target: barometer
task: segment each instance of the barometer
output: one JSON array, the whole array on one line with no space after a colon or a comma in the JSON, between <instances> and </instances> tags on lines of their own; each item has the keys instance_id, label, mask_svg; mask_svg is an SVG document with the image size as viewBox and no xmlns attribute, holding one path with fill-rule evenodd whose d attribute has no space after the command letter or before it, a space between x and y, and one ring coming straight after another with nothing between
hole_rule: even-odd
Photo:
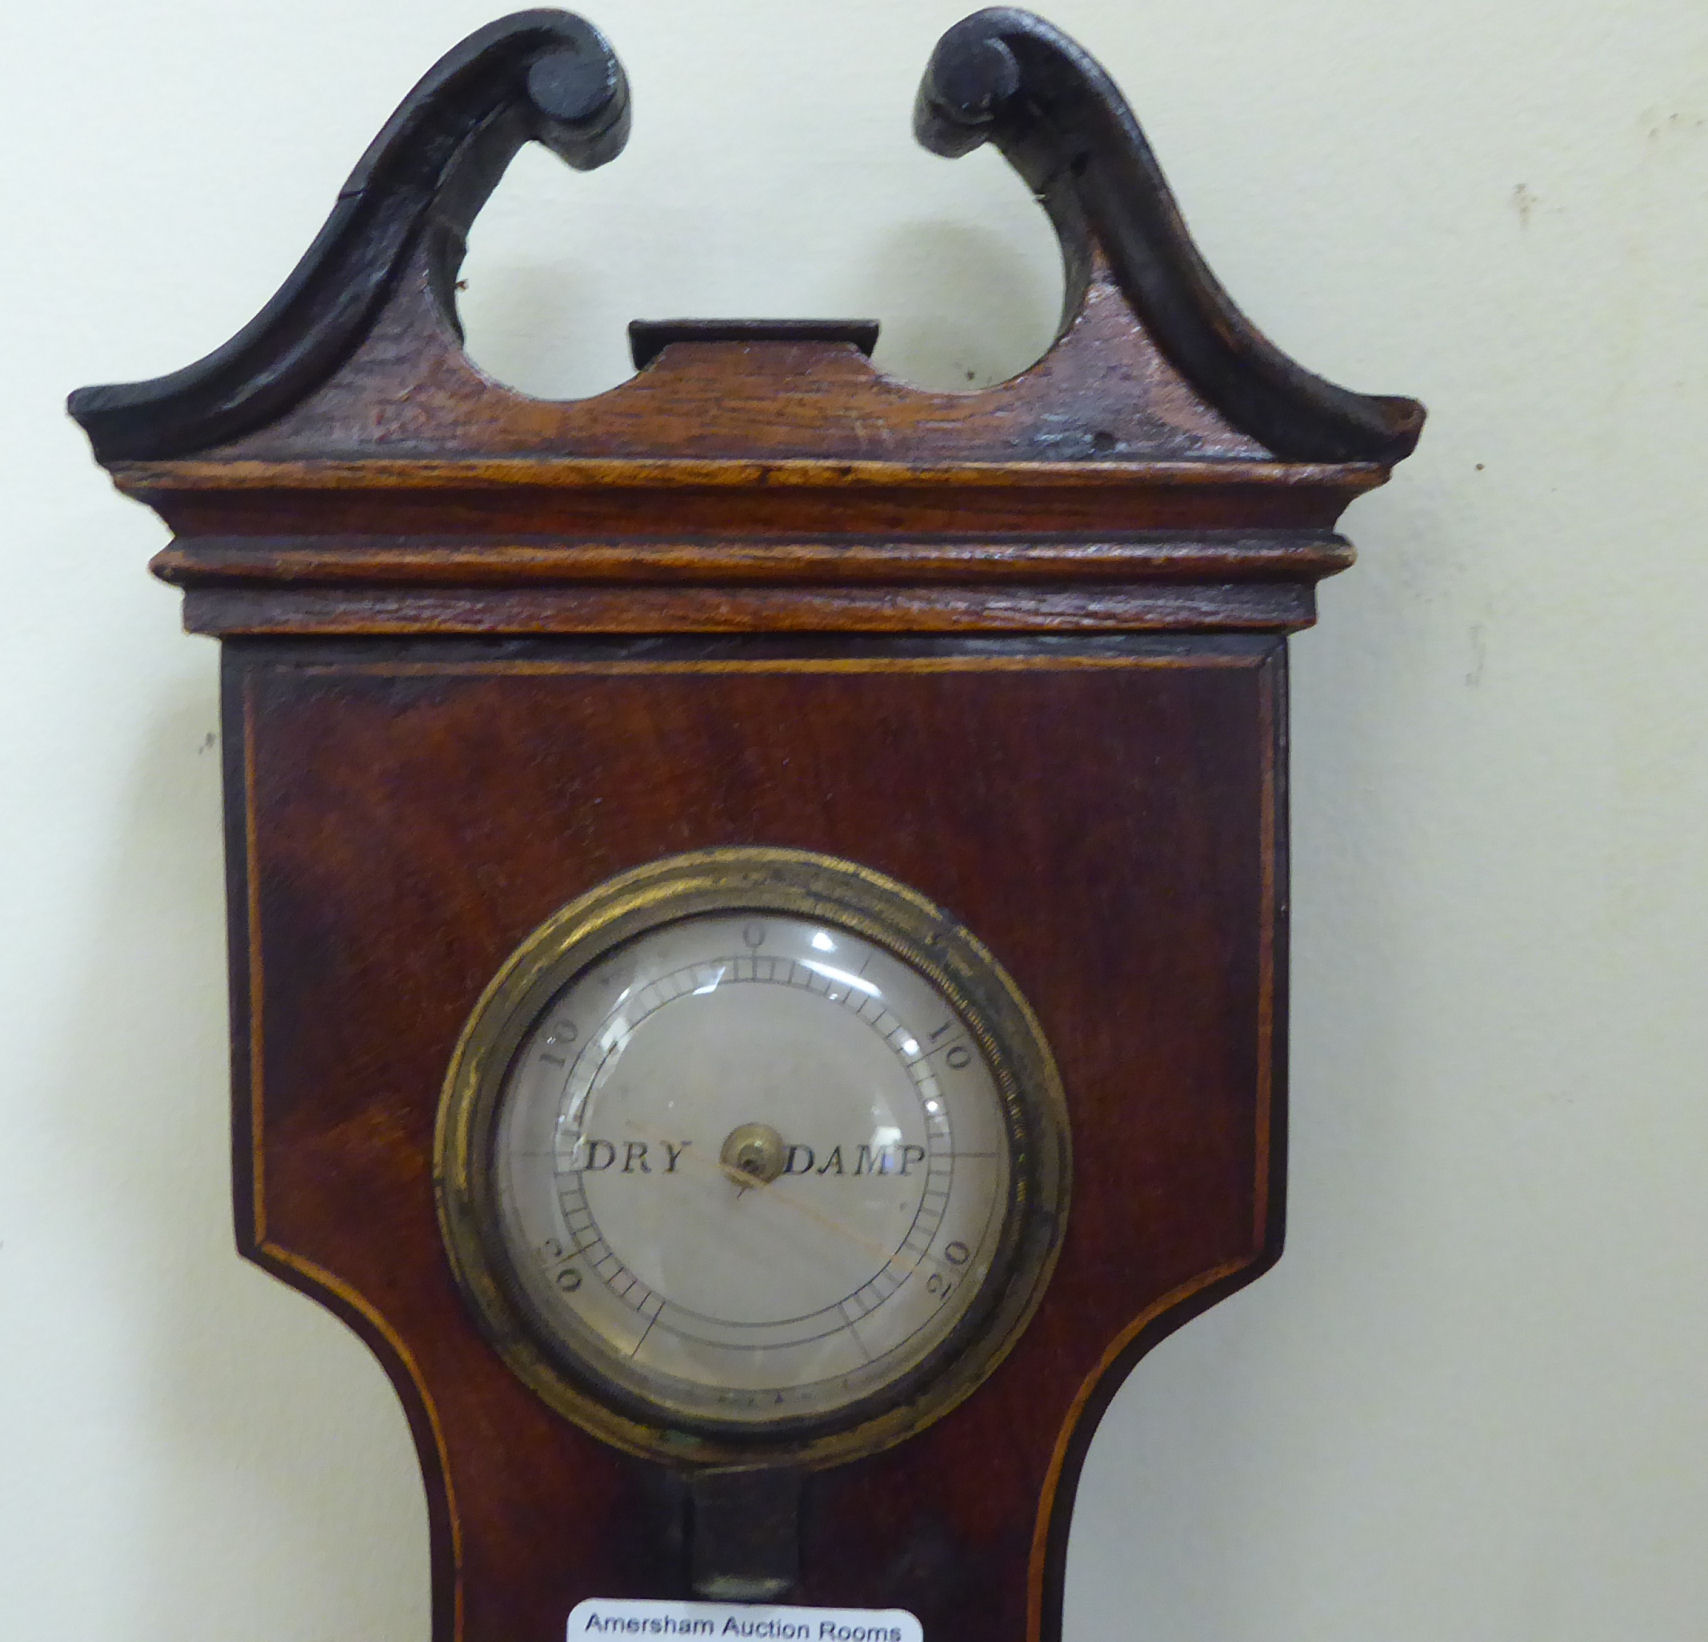
<instances>
[{"instance_id":1,"label":"barometer","mask_svg":"<svg viewBox=\"0 0 1708 1642\"><path fill-rule=\"evenodd\" d=\"M1037 1303L1061 1237L1068 1179L1067 1118L1054 1064L1031 1011L993 957L943 910L896 882L844 861L788 850L735 848L674 857L616 877L547 921L518 948L477 1003L451 1062L438 1128L439 1208L448 1249L474 1313L510 1366L556 1408L616 1444L677 1459L829 1461L894 1441L962 1399L997 1362Z\"/></svg>"},{"instance_id":2,"label":"barometer","mask_svg":"<svg viewBox=\"0 0 1708 1642\"><path fill-rule=\"evenodd\" d=\"M391 1376L417 1442L431 1541L433 1642L558 1642L608 1632L893 1642L1055 1642L1074 1490L1102 1409L1146 1350L1280 1257L1286 1180L1287 637L1315 620L1315 583L1352 562L1338 518L1413 448L1422 408L1322 381L1253 329L1202 261L1127 103L1083 49L1029 12L997 8L957 23L929 56L914 130L940 156L993 144L1036 195L1062 241L1065 301L1055 343L1012 380L960 394L919 390L875 365L872 321L637 319L632 379L585 401L540 400L493 382L464 353L455 300L466 231L518 147L536 141L582 170L618 160L632 120L627 78L603 35L569 13L528 10L479 30L429 72L362 157L322 231L270 305L224 347L171 376L72 396L100 463L173 531L153 569L184 592L186 626L221 641L230 953L235 1231L240 1253L347 1321ZM803 1614L690 1611L692 1603L785 1603Z\"/></svg>"}]
</instances>

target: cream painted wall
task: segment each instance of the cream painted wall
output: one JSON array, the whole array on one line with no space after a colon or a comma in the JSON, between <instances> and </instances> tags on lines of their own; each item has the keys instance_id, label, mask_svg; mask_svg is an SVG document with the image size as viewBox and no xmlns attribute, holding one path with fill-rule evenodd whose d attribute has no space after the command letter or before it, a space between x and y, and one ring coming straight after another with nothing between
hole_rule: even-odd
<instances>
[{"instance_id":1,"label":"cream painted wall","mask_svg":"<svg viewBox=\"0 0 1708 1642\"><path fill-rule=\"evenodd\" d=\"M1073 1543L1067 1634L1167 1642L1696 1642L1708 1634L1708 1079L1704 425L1708 420L1708 12L1698 0L1056 2L1053 15L1103 58L1135 102L1210 260L1253 317L1306 363L1354 386L1418 394L1433 411L1420 455L1348 518L1364 562L1323 592L1321 627L1295 643L1294 1162L1290 1251L1276 1273L1167 1343L1119 1396L1091 1457ZM0 838L0 1637L139 1642L421 1642L426 1622L424 1512L404 1423L379 1370L341 1326L235 1258L229 1243L214 645L178 634L176 597L143 574L161 527L110 492L60 408L68 388L177 368L246 321L303 249L370 134L435 55L492 13L476 0L16 4L4 60L3 600ZM622 322L676 312L879 315L888 367L936 383L1004 375L1043 345L1058 279L1042 219L990 155L949 166L912 148L907 113L918 71L957 3L609 0L597 12L636 84L636 139L622 162L589 179L527 155L477 230L467 307L479 357L534 390L581 392L622 375Z\"/></svg>"}]
</instances>

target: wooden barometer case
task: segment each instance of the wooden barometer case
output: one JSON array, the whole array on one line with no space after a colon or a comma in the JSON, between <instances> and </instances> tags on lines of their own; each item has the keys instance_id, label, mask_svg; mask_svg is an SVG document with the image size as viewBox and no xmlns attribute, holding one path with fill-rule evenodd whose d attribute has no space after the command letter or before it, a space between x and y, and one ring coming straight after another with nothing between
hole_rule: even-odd
<instances>
[{"instance_id":1,"label":"wooden barometer case","mask_svg":"<svg viewBox=\"0 0 1708 1642\"><path fill-rule=\"evenodd\" d=\"M271 304L223 348L169 378L78 392L70 406L120 490L154 507L174 533L153 569L184 590L187 628L222 640L237 1238L241 1253L343 1317L374 1349L408 1410L426 1485L437 1642L556 1642L587 1602L705 1600L907 1612L934 1642L1029 1642L1058 1635L1071 1499L1100 1410L1146 1349L1276 1260L1283 1232L1286 955L1286 636L1314 619L1314 583L1351 562L1336 519L1416 443L1420 406L1347 392L1303 371L1250 327L1202 263L1126 103L1084 51L1026 11L972 15L937 44L916 103L919 140L947 157L995 142L1057 225L1068 275L1063 326L1045 358L1005 384L959 395L916 391L868 363L877 326L859 322L636 322L632 380L578 403L531 399L487 379L463 354L453 295L467 227L520 145L537 140L583 170L617 158L630 125L626 77L598 31L561 11L522 12L475 33L427 74L363 157L322 232Z\"/></svg>"}]
</instances>

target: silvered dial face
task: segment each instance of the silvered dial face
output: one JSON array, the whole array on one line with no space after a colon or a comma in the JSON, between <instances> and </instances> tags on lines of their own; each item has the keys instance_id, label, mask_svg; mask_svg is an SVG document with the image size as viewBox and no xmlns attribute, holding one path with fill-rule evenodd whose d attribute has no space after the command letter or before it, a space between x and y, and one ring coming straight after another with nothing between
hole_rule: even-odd
<instances>
[{"instance_id":1,"label":"silvered dial face","mask_svg":"<svg viewBox=\"0 0 1708 1642\"><path fill-rule=\"evenodd\" d=\"M1009 1124L997 1079L966 1022L933 982L886 947L826 920L781 911L687 916L643 932L597 958L553 995L520 1042L499 1093L491 1159L492 1196L509 1274L538 1330L583 1373L667 1420L758 1428L770 1421L833 1421L925 1362L965 1323L995 1265L1011 1203L1014 1166Z\"/></svg>"}]
</instances>

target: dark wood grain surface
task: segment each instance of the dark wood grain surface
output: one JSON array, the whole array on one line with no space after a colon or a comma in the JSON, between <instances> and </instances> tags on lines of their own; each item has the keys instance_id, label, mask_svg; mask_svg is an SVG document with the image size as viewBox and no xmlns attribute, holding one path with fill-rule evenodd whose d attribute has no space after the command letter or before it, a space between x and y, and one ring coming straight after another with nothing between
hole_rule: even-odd
<instances>
[{"instance_id":1,"label":"dark wood grain surface","mask_svg":"<svg viewBox=\"0 0 1708 1642\"><path fill-rule=\"evenodd\" d=\"M747 642L633 646L559 643L469 649L233 643L228 648L234 950L237 954L239 1239L252 1257L341 1310L374 1346L411 1407L432 1509L438 1635L478 1642L554 1642L573 1603L587 1596L686 1594L677 1488L645 1462L623 1458L547 1411L492 1355L464 1310L438 1239L431 1180L432 1129L444 1068L468 1010L510 949L560 905L612 874L669 852L763 842L850 856L911 884L957 913L1002 958L1040 1014L1068 1088L1075 1145L1074 1203L1061 1264L1038 1314L1008 1362L968 1404L904 1446L808 1483L802 1601L911 1608L945 1642L1053 1628L1068 1505L1089 1425L1122 1361L1209 1298L1252 1276L1279 1251L1280 647L1273 638L1080 644L848 641L756 656Z\"/></svg>"},{"instance_id":2,"label":"dark wood grain surface","mask_svg":"<svg viewBox=\"0 0 1708 1642\"><path fill-rule=\"evenodd\" d=\"M1326 384L1266 342L1209 273L1119 91L1073 42L1029 13L994 7L944 36L919 92L918 135L941 154L994 143L1038 194L1061 236L1068 300L1055 346L1013 380L970 394L920 392L871 365L871 327L799 321L642 326L633 379L588 401L538 401L490 380L464 354L452 294L467 225L520 143L535 138L583 168L616 158L629 125L627 79L598 32L567 13L524 12L474 34L432 71L388 123L280 296L223 349L167 379L79 392L71 407L121 490L154 508L176 534L154 569L184 590L186 625L224 640L237 1237L242 1252L344 1317L374 1348L409 1411L428 1492L435 1642L556 1642L580 1598L688 1594L687 1478L605 1446L540 1403L489 1348L460 1302L435 1218L431 1145L441 1082L463 1021L496 968L542 920L610 875L681 850L770 843L854 858L945 904L997 953L1038 1012L1064 1075L1074 1134L1073 1202L1059 1266L1034 1321L993 1378L951 1414L891 1451L809 1477L801 1504L801 1601L914 1610L933 1642L1054 1642L1072 1495L1095 1421L1128 1367L1165 1333L1264 1269L1281 1251L1285 1134L1285 635L1314 619L1314 583L1351 563L1337 520L1413 446L1422 407Z\"/></svg>"}]
</instances>

